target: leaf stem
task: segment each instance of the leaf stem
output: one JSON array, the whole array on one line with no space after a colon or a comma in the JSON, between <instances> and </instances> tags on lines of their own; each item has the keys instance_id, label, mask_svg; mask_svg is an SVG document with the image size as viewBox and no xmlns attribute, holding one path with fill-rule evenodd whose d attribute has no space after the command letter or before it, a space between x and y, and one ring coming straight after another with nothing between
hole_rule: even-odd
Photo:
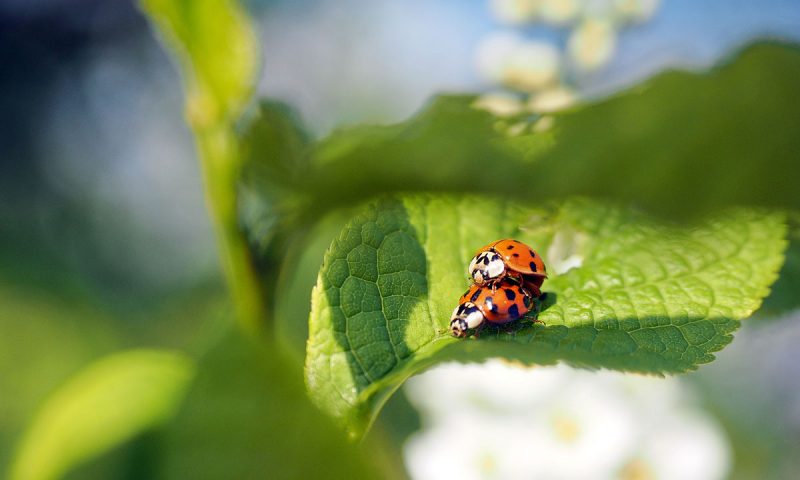
<instances>
[{"instance_id":1,"label":"leaf stem","mask_svg":"<svg viewBox=\"0 0 800 480\"><path fill-rule=\"evenodd\" d=\"M239 226L236 189L241 163L234 133L229 126L217 124L206 128L194 127L203 176L206 202L214 228L221 264L235 307L238 321L242 330L251 335L262 334L267 311L254 263L244 236Z\"/></svg>"}]
</instances>

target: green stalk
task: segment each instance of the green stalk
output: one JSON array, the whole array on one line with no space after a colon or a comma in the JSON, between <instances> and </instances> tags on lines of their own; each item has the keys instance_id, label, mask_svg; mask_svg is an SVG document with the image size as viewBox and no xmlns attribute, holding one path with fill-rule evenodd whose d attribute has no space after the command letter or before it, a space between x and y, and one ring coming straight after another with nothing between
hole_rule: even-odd
<instances>
[{"instance_id":1,"label":"green stalk","mask_svg":"<svg viewBox=\"0 0 800 480\"><path fill-rule=\"evenodd\" d=\"M204 180L205 198L214 229L222 267L242 330L254 335L263 331L267 311L260 284L245 237L239 227L237 203L237 184L242 165L233 126L252 97L258 70L258 42L247 15L236 0L140 0L143 9L164 41L180 64L186 91L187 120L194 134Z\"/></svg>"},{"instance_id":2,"label":"green stalk","mask_svg":"<svg viewBox=\"0 0 800 480\"><path fill-rule=\"evenodd\" d=\"M239 226L238 217L236 186L241 164L234 134L228 126L215 126L210 128L195 128L196 140L203 176L206 203L213 225L222 268L232 297L240 327L249 334L256 335L262 333L267 311L254 263L245 238Z\"/></svg>"}]
</instances>

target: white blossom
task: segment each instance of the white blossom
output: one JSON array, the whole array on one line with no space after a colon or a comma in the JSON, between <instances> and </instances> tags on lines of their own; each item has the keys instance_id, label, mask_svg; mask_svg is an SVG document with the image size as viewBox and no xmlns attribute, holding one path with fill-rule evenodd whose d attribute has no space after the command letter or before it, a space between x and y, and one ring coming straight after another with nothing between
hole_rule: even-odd
<instances>
[{"instance_id":1,"label":"white blossom","mask_svg":"<svg viewBox=\"0 0 800 480\"><path fill-rule=\"evenodd\" d=\"M589 71L599 69L607 64L616 50L616 31L612 23L606 20L594 19L586 19L570 35L567 48L570 58L579 69Z\"/></svg>"},{"instance_id":2,"label":"white blossom","mask_svg":"<svg viewBox=\"0 0 800 480\"><path fill-rule=\"evenodd\" d=\"M406 390L411 401L420 410L424 428L409 439L404 451L406 464L412 477L419 480L448 478L471 479L491 478L498 479L605 479L628 478L665 479L723 479L731 465L727 440L713 418L697 407L691 395L676 379L662 379L609 372L587 372L560 366L556 367L524 368L499 361L491 361L481 365L446 364L409 381Z\"/></svg>"},{"instance_id":3,"label":"white blossom","mask_svg":"<svg viewBox=\"0 0 800 480\"><path fill-rule=\"evenodd\" d=\"M532 95L528 103L529 110L536 113L550 113L565 109L575 104L578 100L578 96L574 90L565 86L557 86Z\"/></svg>"},{"instance_id":4,"label":"white blossom","mask_svg":"<svg viewBox=\"0 0 800 480\"><path fill-rule=\"evenodd\" d=\"M654 14L660 4L660 0L614 0L614 5L618 15L621 20L632 22L642 22L650 19Z\"/></svg>"},{"instance_id":5,"label":"white blossom","mask_svg":"<svg viewBox=\"0 0 800 480\"><path fill-rule=\"evenodd\" d=\"M476 99L472 106L480 110L485 110L499 117L505 117L514 116L524 112L525 110L524 106L517 96L504 92L496 92L482 95Z\"/></svg>"},{"instance_id":6,"label":"white blossom","mask_svg":"<svg viewBox=\"0 0 800 480\"><path fill-rule=\"evenodd\" d=\"M535 19L537 11L539 7L540 0L489 0L490 9L494 17L499 21L510 24L522 24L530 22Z\"/></svg>"},{"instance_id":7,"label":"white blossom","mask_svg":"<svg viewBox=\"0 0 800 480\"><path fill-rule=\"evenodd\" d=\"M544 22L559 26L567 24L577 18L580 12L580 0L542 0L539 12L541 18Z\"/></svg>"},{"instance_id":8,"label":"white blossom","mask_svg":"<svg viewBox=\"0 0 800 480\"><path fill-rule=\"evenodd\" d=\"M499 33L488 37L479 45L477 53L477 64L479 72L489 80L517 90L530 92L553 85L558 79L561 61L559 51L551 43L536 41L527 41L512 33Z\"/></svg>"}]
</instances>

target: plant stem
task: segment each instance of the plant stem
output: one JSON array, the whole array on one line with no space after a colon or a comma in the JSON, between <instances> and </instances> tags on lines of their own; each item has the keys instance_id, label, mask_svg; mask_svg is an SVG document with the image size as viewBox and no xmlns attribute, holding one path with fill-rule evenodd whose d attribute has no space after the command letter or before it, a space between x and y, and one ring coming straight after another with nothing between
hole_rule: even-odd
<instances>
[{"instance_id":1,"label":"plant stem","mask_svg":"<svg viewBox=\"0 0 800 480\"><path fill-rule=\"evenodd\" d=\"M206 203L213 223L221 264L236 311L238 321L242 330L251 335L263 334L267 311L252 257L245 238L239 226L236 189L241 164L234 134L229 126L217 124L204 128L194 127L203 175Z\"/></svg>"}]
</instances>

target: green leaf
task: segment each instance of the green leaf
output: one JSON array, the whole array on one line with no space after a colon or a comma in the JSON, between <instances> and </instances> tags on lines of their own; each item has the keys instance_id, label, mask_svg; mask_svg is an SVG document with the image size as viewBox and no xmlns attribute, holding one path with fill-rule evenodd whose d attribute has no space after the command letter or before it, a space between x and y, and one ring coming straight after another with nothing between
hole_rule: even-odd
<instances>
[{"instance_id":1,"label":"green leaf","mask_svg":"<svg viewBox=\"0 0 800 480\"><path fill-rule=\"evenodd\" d=\"M361 448L348 443L331 421L312 405L304 391L300 366L286 358L271 342L265 345L237 335L227 334L206 355L199 364L197 377L190 388L182 409L165 429L163 441L164 478L220 479L225 478L317 478L323 471L326 478L379 478Z\"/></svg>"},{"instance_id":2,"label":"green leaf","mask_svg":"<svg viewBox=\"0 0 800 480\"><path fill-rule=\"evenodd\" d=\"M783 214L740 209L709 218L696 226L680 228L655 221L639 212L586 200L573 200L547 208L528 208L515 199L433 195L412 195L381 200L351 221L329 248L313 296L306 364L307 385L316 404L341 420L356 437L366 429L390 394L409 376L444 360L477 361L497 356L533 364L551 364L561 360L577 366L659 374L686 372L714 359L713 353L729 343L741 320L757 309L781 267L786 240ZM532 245L542 254L552 275L543 288L547 295L539 317L547 326L520 321L510 331L490 330L477 339L457 340L445 332L453 309L468 286L466 266L476 250L494 239L513 237Z\"/></svg>"},{"instance_id":3,"label":"green leaf","mask_svg":"<svg viewBox=\"0 0 800 480\"><path fill-rule=\"evenodd\" d=\"M169 45L175 50L185 76L188 115L194 126L202 127L236 119L250 98L258 68L258 47L257 40L244 12L240 8L236 0L141 0L142 7L155 23Z\"/></svg>"},{"instance_id":4,"label":"green leaf","mask_svg":"<svg viewBox=\"0 0 800 480\"><path fill-rule=\"evenodd\" d=\"M192 362L182 354L151 350L133 350L106 357L88 366L51 395L34 418L21 442L9 475L13 480L37 480L58 478L72 468L110 449L159 424L169 417L183 396L184 390L193 373Z\"/></svg>"}]
</instances>

